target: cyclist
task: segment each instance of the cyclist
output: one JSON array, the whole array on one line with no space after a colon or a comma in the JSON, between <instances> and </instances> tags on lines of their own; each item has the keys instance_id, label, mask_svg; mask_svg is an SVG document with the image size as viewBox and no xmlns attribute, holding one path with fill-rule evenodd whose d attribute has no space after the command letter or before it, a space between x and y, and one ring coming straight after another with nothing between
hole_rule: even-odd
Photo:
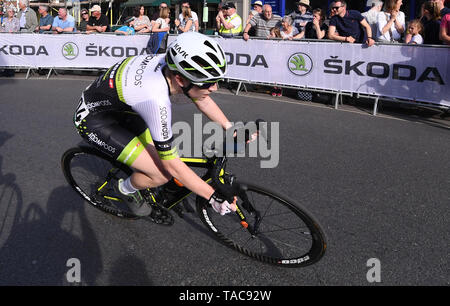
<instances>
[{"instance_id":1,"label":"cyclist","mask_svg":"<svg viewBox=\"0 0 450 306\"><path fill-rule=\"evenodd\" d=\"M144 200L139 190L159 186L175 178L186 187L198 195L208 199L214 210L222 215L236 209L234 204L229 202L220 194L198 176L178 157L176 148L172 144L173 139L171 127L171 96L183 93L193 101L197 108L211 120L217 122L225 129L233 126L209 95L217 89L217 83L226 75L227 67L224 51L215 40L196 32L187 32L180 35L168 46L166 54L136 56L127 58L113 66L86 88L82 95L74 117L74 123L80 135L89 143L104 153L133 168L135 172L125 180L121 179L116 187L119 195L128 205L134 214L144 216L151 214L151 208Z\"/></svg>"}]
</instances>

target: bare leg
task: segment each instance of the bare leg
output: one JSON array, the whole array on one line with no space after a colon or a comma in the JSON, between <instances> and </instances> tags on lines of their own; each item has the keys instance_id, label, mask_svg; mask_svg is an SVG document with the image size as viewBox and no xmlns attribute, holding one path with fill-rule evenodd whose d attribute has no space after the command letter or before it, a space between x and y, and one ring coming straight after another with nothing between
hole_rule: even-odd
<instances>
[{"instance_id":1,"label":"bare leg","mask_svg":"<svg viewBox=\"0 0 450 306\"><path fill-rule=\"evenodd\" d=\"M171 175L163 168L161 161L155 148L153 144L149 144L141 153L132 164L132 168L136 170L131 177L131 182L133 186L137 189L141 190L147 188L156 187L162 185L166 183L171 179Z\"/></svg>"}]
</instances>

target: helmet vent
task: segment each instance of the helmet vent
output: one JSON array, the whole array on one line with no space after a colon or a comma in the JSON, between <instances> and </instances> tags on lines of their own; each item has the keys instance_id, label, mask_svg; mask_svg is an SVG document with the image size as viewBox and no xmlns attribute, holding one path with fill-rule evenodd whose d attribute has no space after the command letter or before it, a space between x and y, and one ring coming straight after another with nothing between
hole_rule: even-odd
<instances>
[{"instance_id":1,"label":"helmet vent","mask_svg":"<svg viewBox=\"0 0 450 306\"><path fill-rule=\"evenodd\" d=\"M209 52L205 53L213 60L215 64L220 65L221 65L221 63L215 54Z\"/></svg>"},{"instance_id":2,"label":"helmet vent","mask_svg":"<svg viewBox=\"0 0 450 306\"><path fill-rule=\"evenodd\" d=\"M193 56L192 59L193 61L203 68L208 69L210 65L210 64L205 61L205 60L198 56Z\"/></svg>"},{"instance_id":3,"label":"helmet vent","mask_svg":"<svg viewBox=\"0 0 450 306\"><path fill-rule=\"evenodd\" d=\"M168 64L173 65L174 63L172 58L168 53L166 56L166 60Z\"/></svg>"},{"instance_id":4,"label":"helmet vent","mask_svg":"<svg viewBox=\"0 0 450 306\"><path fill-rule=\"evenodd\" d=\"M182 68L183 68L185 72L197 78L207 78L207 76L202 73L194 68L188 63L186 61L182 61L179 63Z\"/></svg>"},{"instance_id":5,"label":"helmet vent","mask_svg":"<svg viewBox=\"0 0 450 306\"><path fill-rule=\"evenodd\" d=\"M209 47L215 52L217 52L216 48L214 48L214 47L209 41L205 40L204 44Z\"/></svg>"}]
</instances>

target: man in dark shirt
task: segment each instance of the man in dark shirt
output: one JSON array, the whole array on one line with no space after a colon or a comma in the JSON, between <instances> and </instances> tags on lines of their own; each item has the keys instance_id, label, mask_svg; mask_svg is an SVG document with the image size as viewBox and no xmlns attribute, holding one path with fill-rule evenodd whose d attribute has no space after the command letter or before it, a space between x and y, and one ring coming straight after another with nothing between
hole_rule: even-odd
<instances>
[{"instance_id":1,"label":"man in dark shirt","mask_svg":"<svg viewBox=\"0 0 450 306\"><path fill-rule=\"evenodd\" d=\"M107 17L101 13L101 7L98 5L94 5L91 9L91 16L89 19L88 24L85 30L89 33L98 33L109 32L109 25Z\"/></svg>"},{"instance_id":2,"label":"man in dark shirt","mask_svg":"<svg viewBox=\"0 0 450 306\"><path fill-rule=\"evenodd\" d=\"M39 5L38 12L39 12L41 16L39 21L39 25L36 29L40 32L38 33L43 33L45 31L51 31L52 26L54 18L48 13L49 7L46 5L41 5L40 7Z\"/></svg>"},{"instance_id":3,"label":"man in dark shirt","mask_svg":"<svg viewBox=\"0 0 450 306\"><path fill-rule=\"evenodd\" d=\"M360 12L353 10L347 10L347 6L346 2L342 0L343 1L335 1L334 6L330 8L335 14L331 19L328 34L328 39L344 42L355 43L366 43L370 47L376 42L372 36L372 31L370 26ZM336 34L336 29L337 31L340 34Z\"/></svg>"}]
</instances>

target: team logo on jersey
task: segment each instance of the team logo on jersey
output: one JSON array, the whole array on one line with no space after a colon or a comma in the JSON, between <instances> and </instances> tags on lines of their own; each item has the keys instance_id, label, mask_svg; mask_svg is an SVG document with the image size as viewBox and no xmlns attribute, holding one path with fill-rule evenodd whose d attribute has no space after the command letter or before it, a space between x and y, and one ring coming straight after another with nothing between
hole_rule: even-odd
<instances>
[{"instance_id":1,"label":"team logo on jersey","mask_svg":"<svg viewBox=\"0 0 450 306\"><path fill-rule=\"evenodd\" d=\"M288 65L289 71L296 75L301 76L307 75L312 69L313 67L313 63L311 58L307 54L303 53L296 53L292 55L291 55L288 60Z\"/></svg>"},{"instance_id":2,"label":"team logo on jersey","mask_svg":"<svg viewBox=\"0 0 450 306\"><path fill-rule=\"evenodd\" d=\"M62 48L62 53L65 58L69 60L73 60L74 59L78 56L79 52L79 48L78 47L75 43L71 42L68 42L64 44Z\"/></svg>"}]
</instances>

